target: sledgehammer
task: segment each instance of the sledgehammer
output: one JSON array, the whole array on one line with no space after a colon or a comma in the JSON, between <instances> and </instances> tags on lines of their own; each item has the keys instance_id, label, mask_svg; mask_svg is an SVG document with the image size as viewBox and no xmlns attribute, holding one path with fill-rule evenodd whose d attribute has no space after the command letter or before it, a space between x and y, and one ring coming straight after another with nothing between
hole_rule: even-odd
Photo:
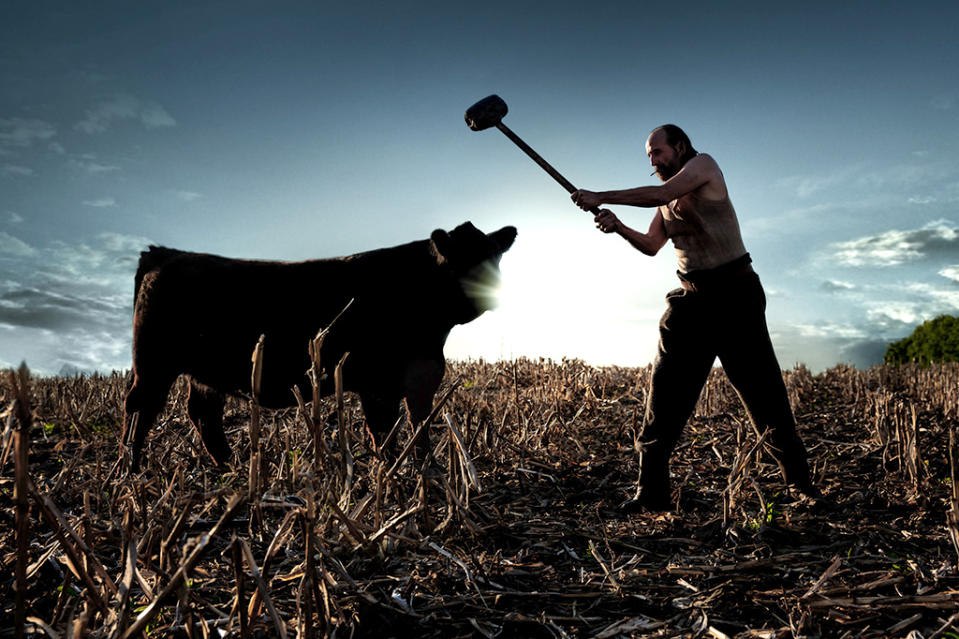
<instances>
[{"instance_id":1,"label":"sledgehammer","mask_svg":"<svg viewBox=\"0 0 959 639\"><path fill-rule=\"evenodd\" d=\"M484 130L495 126L570 193L578 189L564 177L502 122L502 118L507 114L508 108L504 100L494 94L479 101L467 109L465 113L465 121L470 129L476 131ZM593 207L588 210L595 215L599 214L599 207Z\"/></svg>"}]
</instances>

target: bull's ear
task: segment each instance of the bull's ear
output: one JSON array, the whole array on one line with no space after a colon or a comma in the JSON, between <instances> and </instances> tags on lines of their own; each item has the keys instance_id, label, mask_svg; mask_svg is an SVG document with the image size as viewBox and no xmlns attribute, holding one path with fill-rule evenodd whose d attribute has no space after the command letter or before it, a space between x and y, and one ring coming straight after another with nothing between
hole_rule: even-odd
<instances>
[{"instance_id":1,"label":"bull's ear","mask_svg":"<svg viewBox=\"0 0 959 639\"><path fill-rule=\"evenodd\" d=\"M498 248L499 253L505 253L512 245L517 235L517 229L512 226L506 226L497 231L489 234L488 237L495 243Z\"/></svg>"},{"instance_id":2,"label":"bull's ear","mask_svg":"<svg viewBox=\"0 0 959 639\"><path fill-rule=\"evenodd\" d=\"M447 261L452 247L452 241L448 233L442 229L437 229L432 232L430 237L431 241L431 245L433 252L437 257L437 261L442 264Z\"/></svg>"}]
</instances>

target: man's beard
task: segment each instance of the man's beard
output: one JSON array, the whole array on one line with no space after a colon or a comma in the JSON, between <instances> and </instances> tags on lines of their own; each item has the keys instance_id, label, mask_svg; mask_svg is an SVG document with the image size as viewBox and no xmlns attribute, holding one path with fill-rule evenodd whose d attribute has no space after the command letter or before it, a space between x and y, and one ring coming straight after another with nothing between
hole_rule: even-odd
<instances>
[{"instance_id":1,"label":"man's beard","mask_svg":"<svg viewBox=\"0 0 959 639\"><path fill-rule=\"evenodd\" d=\"M656 166L654 173L664 182L668 181L671 178L678 172L678 168L674 167L670 165L663 165L659 166Z\"/></svg>"}]
</instances>

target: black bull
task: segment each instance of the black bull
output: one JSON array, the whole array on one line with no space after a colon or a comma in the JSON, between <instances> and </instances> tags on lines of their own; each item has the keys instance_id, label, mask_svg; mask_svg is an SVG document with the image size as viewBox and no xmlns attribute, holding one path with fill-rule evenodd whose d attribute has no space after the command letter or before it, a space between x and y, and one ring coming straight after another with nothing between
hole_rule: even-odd
<instances>
[{"instance_id":1,"label":"black bull","mask_svg":"<svg viewBox=\"0 0 959 639\"><path fill-rule=\"evenodd\" d=\"M398 417L400 401L405 400L414 423L427 417L445 370L444 345L452 326L470 322L492 306L489 290L499 281L498 259L511 247L517 232L511 225L486 235L467 222L450 231L435 230L429 239L340 258L294 262L240 260L157 247L142 252L137 273L133 330L133 381L125 399L123 441L132 445L132 470L138 470L145 437L165 403L171 385L181 373L189 377L188 415L209 453L219 465L227 461L231 452L223 428L224 395L251 390L251 355L260 335L265 335L259 404L273 409L295 405L294 386L310 397L308 343L353 300L352 304L333 325L321 348L321 366L329 372L346 352L350 353L343 367L344 389L358 393L370 429L378 438L389 431ZM320 384L322 395L333 393L332 374Z\"/></svg>"}]
</instances>

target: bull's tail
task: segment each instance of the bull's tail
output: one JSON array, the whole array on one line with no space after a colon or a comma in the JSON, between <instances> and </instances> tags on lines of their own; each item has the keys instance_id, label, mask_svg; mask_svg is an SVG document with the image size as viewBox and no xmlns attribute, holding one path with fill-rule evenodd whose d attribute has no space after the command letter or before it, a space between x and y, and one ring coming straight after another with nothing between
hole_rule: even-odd
<instances>
[{"instance_id":1,"label":"bull's tail","mask_svg":"<svg viewBox=\"0 0 959 639\"><path fill-rule=\"evenodd\" d=\"M147 251L141 252L137 270L135 276L134 306L138 298L142 282L146 274L160 267L170 259L182 253L181 251L160 246L150 245Z\"/></svg>"}]
</instances>

